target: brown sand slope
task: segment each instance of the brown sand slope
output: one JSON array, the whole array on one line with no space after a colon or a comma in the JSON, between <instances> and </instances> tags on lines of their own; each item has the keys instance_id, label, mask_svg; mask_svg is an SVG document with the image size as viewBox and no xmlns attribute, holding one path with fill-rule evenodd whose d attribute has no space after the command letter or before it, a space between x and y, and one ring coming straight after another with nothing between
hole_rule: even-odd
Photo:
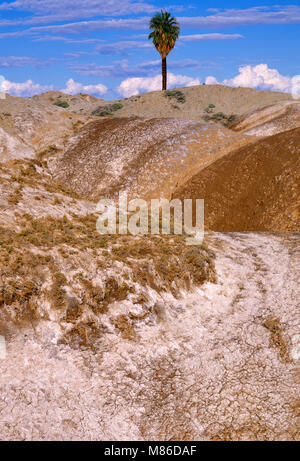
<instances>
[{"instance_id":1,"label":"brown sand slope","mask_svg":"<svg viewBox=\"0 0 300 461\"><path fill-rule=\"evenodd\" d=\"M206 227L213 230L226 232L245 231L299 231L299 208L300 204L299 195L300 169L300 128L278 134L237 150L220 159L196 175L181 188L175 192L174 197L187 198L205 198L205 211Z\"/></svg>"},{"instance_id":2,"label":"brown sand slope","mask_svg":"<svg viewBox=\"0 0 300 461\"><path fill-rule=\"evenodd\" d=\"M270 136L281 132L290 130L294 128L300 127L300 103L295 101L291 102L284 101L276 104L269 105L263 108L256 110L250 112L241 117L238 122L233 126L230 127L236 131L255 136Z\"/></svg>"},{"instance_id":3,"label":"brown sand slope","mask_svg":"<svg viewBox=\"0 0 300 461\"><path fill-rule=\"evenodd\" d=\"M121 190L126 190L132 196L148 198L170 197L176 187L184 183L195 173L232 149L251 142L252 138L231 131L225 128L212 125L204 125L197 122L177 119L152 119L125 118L98 120L85 126L74 139L72 145L56 162L51 168L57 180L82 196L89 197L110 196Z\"/></svg>"},{"instance_id":4,"label":"brown sand slope","mask_svg":"<svg viewBox=\"0 0 300 461\"><path fill-rule=\"evenodd\" d=\"M34 157L35 154L51 146L62 148L66 146L69 137L74 135L81 126L91 118L77 114L73 114L61 108L43 102L28 98L14 97L7 95L5 99L0 99L0 163L11 158L23 158Z\"/></svg>"}]
</instances>

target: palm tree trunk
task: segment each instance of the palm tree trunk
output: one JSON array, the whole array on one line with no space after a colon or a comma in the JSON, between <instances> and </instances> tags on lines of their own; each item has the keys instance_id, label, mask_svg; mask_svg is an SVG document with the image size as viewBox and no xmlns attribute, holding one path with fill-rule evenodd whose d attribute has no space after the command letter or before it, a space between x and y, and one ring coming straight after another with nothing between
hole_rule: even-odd
<instances>
[{"instance_id":1,"label":"palm tree trunk","mask_svg":"<svg viewBox=\"0 0 300 461\"><path fill-rule=\"evenodd\" d=\"M163 58L162 61L162 89L164 92L167 88L167 62L166 58Z\"/></svg>"}]
</instances>

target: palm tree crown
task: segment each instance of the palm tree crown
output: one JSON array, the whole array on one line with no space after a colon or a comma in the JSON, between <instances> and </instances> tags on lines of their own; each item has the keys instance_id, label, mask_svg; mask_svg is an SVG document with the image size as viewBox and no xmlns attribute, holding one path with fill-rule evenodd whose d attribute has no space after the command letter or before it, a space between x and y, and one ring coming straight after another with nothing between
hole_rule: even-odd
<instances>
[{"instance_id":1,"label":"palm tree crown","mask_svg":"<svg viewBox=\"0 0 300 461\"><path fill-rule=\"evenodd\" d=\"M150 30L152 30L148 38L153 40L153 43L160 54L162 58L166 58L170 51L174 48L176 40L178 39L180 31L180 27L176 19L170 15L172 14L166 11L162 11L156 14L150 21Z\"/></svg>"},{"instance_id":2,"label":"palm tree crown","mask_svg":"<svg viewBox=\"0 0 300 461\"><path fill-rule=\"evenodd\" d=\"M152 40L154 45L160 54L162 59L162 89L166 91L167 85L167 68L166 59L169 52L173 49L178 38L180 33L180 27L176 19L172 17L170 13L165 11L160 11L162 12L158 13L151 19L149 27L152 32L149 34L148 39Z\"/></svg>"}]
</instances>

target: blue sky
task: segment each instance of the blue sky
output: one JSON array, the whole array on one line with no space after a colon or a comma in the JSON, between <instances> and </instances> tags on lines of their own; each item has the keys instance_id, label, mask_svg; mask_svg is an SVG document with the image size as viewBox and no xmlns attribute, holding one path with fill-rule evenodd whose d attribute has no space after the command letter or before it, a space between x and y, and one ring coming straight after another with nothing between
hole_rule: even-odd
<instances>
[{"instance_id":1,"label":"blue sky","mask_svg":"<svg viewBox=\"0 0 300 461\"><path fill-rule=\"evenodd\" d=\"M160 56L151 43L147 40L149 18L163 7L176 16L181 26L181 37L168 57L169 83L170 87L220 82L228 85L291 91L291 78L300 73L299 45L300 29L300 6L284 0L275 6L273 1L264 0L260 1L237 1L151 0L10 0L0 3L0 72L5 78L2 88L12 94L27 96L51 89L66 90L71 93L86 92L109 99L115 99L160 88Z\"/></svg>"}]
</instances>

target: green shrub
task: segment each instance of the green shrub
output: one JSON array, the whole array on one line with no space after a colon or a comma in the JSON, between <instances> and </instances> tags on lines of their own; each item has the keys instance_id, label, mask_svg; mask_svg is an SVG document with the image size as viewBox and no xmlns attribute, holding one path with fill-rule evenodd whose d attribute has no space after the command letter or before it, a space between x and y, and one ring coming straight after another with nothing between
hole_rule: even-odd
<instances>
[{"instance_id":1,"label":"green shrub","mask_svg":"<svg viewBox=\"0 0 300 461\"><path fill-rule=\"evenodd\" d=\"M207 113L213 113L213 110L216 106L213 104L209 104L205 110L203 110Z\"/></svg>"},{"instance_id":2,"label":"green shrub","mask_svg":"<svg viewBox=\"0 0 300 461\"><path fill-rule=\"evenodd\" d=\"M171 99L172 98L176 99L178 101L176 102L182 103L182 104L186 102L186 98L183 92L179 90L169 90L165 91L165 96Z\"/></svg>"},{"instance_id":3,"label":"green shrub","mask_svg":"<svg viewBox=\"0 0 300 461\"><path fill-rule=\"evenodd\" d=\"M229 128L237 121L238 117L236 114L227 115L221 112L219 112L209 116L211 115L205 115L202 117L205 122L213 121L216 122L220 122L225 126Z\"/></svg>"},{"instance_id":4,"label":"green shrub","mask_svg":"<svg viewBox=\"0 0 300 461\"><path fill-rule=\"evenodd\" d=\"M220 112L213 114L211 118L214 120L223 120L228 118L224 113Z\"/></svg>"},{"instance_id":5,"label":"green shrub","mask_svg":"<svg viewBox=\"0 0 300 461\"><path fill-rule=\"evenodd\" d=\"M222 123L229 128L233 126L237 121L238 120L238 116L234 114L232 114L226 118L228 119Z\"/></svg>"},{"instance_id":6,"label":"green shrub","mask_svg":"<svg viewBox=\"0 0 300 461\"><path fill-rule=\"evenodd\" d=\"M119 110L123 108L123 104L119 103L114 103L112 106L112 110L115 111Z\"/></svg>"},{"instance_id":7,"label":"green shrub","mask_svg":"<svg viewBox=\"0 0 300 461\"><path fill-rule=\"evenodd\" d=\"M69 104L65 101L57 101L53 104L56 106L64 108L68 108L69 106Z\"/></svg>"},{"instance_id":8,"label":"green shrub","mask_svg":"<svg viewBox=\"0 0 300 461\"><path fill-rule=\"evenodd\" d=\"M119 103L115 103L111 105L101 106L100 106L94 110L91 114L91 115L98 116L109 116L113 115L113 112L115 112L123 108L123 104Z\"/></svg>"},{"instance_id":9,"label":"green shrub","mask_svg":"<svg viewBox=\"0 0 300 461\"><path fill-rule=\"evenodd\" d=\"M103 111L94 115L97 115L102 117L105 116L109 116L113 115L112 112L107 111Z\"/></svg>"}]
</instances>

